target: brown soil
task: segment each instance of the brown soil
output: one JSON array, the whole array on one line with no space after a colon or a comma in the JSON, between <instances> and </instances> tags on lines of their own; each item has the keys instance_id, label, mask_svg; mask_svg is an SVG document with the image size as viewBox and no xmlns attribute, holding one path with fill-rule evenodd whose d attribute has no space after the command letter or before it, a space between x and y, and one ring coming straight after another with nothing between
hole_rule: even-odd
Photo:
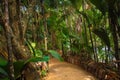
<instances>
[{"instance_id":1,"label":"brown soil","mask_svg":"<svg viewBox=\"0 0 120 80\"><path fill-rule=\"evenodd\" d=\"M48 75L45 80L98 80L96 79L89 73L84 70L78 66L65 62L61 62L55 59L51 59L49 66L50 70L49 68L49 72Z\"/></svg>"}]
</instances>

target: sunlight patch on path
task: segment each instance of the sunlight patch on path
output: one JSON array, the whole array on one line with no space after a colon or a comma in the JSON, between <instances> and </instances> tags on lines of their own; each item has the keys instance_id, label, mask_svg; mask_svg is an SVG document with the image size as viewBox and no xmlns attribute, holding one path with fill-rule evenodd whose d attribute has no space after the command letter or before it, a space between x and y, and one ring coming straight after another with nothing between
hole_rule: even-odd
<instances>
[{"instance_id":1,"label":"sunlight patch on path","mask_svg":"<svg viewBox=\"0 0 120 80\"><path fill-rule=\"evenodd\" d=\"M56 60L57 59L52 59L50 62L50 67L49 65L50 69L48 75L45 80L96 80L92 75L85 71L81 68L75 65L65 62L61 62Z\"/></svg>"}]
</instances>

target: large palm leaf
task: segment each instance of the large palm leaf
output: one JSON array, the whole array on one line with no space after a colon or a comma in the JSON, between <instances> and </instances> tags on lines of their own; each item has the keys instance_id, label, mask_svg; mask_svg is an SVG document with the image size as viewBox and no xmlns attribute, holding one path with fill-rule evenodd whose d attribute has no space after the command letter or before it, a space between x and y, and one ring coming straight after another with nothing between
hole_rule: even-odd
<instances>
[{"instance_id":1,"label":"large palm leaf","mask_svg":"<svg viewBox=\"0 0 120 80\"><path fill-rule=\"evenodd\" d=\"M104 28L100 28L98 29L94 29L93 32L95 34L107 45L109 50L110 50L110 41L107 33L106 30L102 29Z\"/></svg>"}]
</instances>

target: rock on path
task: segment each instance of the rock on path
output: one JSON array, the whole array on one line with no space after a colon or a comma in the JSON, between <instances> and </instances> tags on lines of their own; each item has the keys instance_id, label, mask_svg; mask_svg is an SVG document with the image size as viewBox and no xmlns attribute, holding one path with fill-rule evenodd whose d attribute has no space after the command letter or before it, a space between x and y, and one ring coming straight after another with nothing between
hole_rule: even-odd
<instances>
[{"instance_id":1,"label":"rock on path","mask_svg":"<svg viewBox=\"0 0 120 80\"><path fill-rule=\"evenodd\" d=\"M49 66L50 70L49 68L49 72L48 75L45 80L98 80L96 79L92 76L92 75L81 68L75 65L65 62L61 62L55 59L51 59Z\"/></svg>"}]
</instances>

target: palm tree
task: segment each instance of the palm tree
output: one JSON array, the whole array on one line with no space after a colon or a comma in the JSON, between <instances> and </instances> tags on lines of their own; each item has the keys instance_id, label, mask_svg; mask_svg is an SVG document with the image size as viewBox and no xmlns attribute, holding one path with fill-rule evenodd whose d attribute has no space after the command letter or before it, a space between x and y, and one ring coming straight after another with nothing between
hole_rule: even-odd
<instances>
[{"instance_id":1,"label":"palm tree","mask_svg":"<svg viewBox=\"0 0 120 80\"><path fill-rule=\"evenodd\" d=\"M119 35L118 31L119 25L118 20L120 11L119 13L117 9L118 8L119 8L120 1L116 0L117 1L113 0L110 0L112 1L107 1L108 3L108 10L109 20L109 24L112 34L114 45L115 54L116 60L120 60L119 51L119 47L118 42L119 38L118 35ZM120 73L120 64L118 61L117 65L118 63L118 70ZM115 10L115 11L114 12L114 10Z\"/></svg>"},{"instance_id":2,"label":"palm tree","mask_svg":"<svg viewBox=\"0 0 120 80\"><path fill-rule=\"evenodd\" d=\"M4 28L5 30L7 42L8 56L9 68L10 76L10 80L14 80L14 73L13 60L13 51L12 47L13 49L12 44L12 35L13 37L12 30L10 25L9 16L9 9L7 8L9 8L8 4L8 0L6 0L4 1L5 7L4 5L5 9L4 13L5 15L5 19L4 17L5 23Z\"/></svg>"}]
</instances>

